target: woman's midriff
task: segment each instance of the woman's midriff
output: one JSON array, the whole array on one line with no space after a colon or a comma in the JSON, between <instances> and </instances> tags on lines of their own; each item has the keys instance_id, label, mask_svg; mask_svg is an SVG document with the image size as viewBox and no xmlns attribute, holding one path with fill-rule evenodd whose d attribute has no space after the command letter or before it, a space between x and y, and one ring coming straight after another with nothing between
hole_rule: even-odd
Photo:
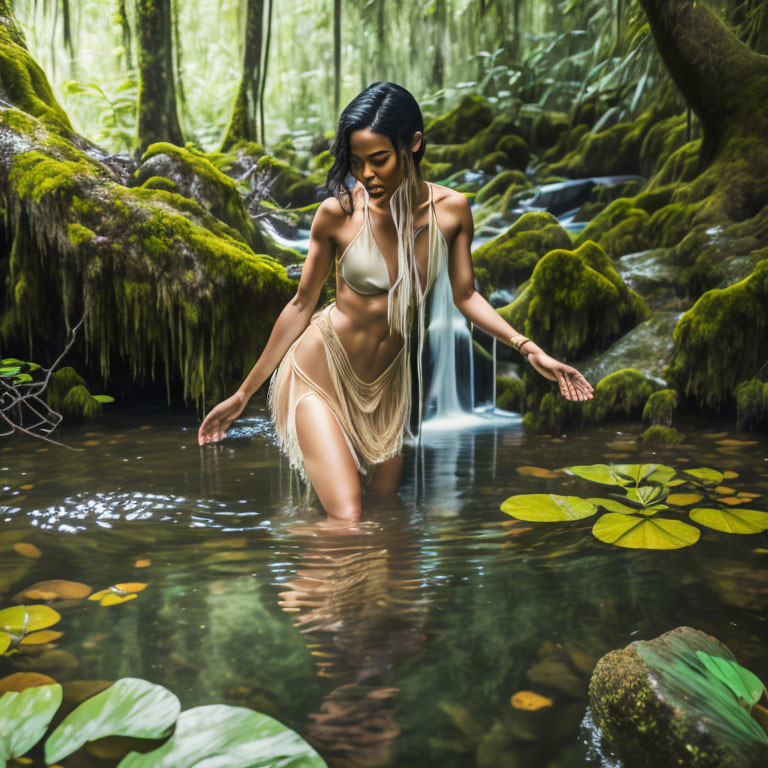
<instances>
[{"instance_id":1,"label":"woman's midriff","mask_svg":"<svg viewBox=\"0 0 768 768\"><path fill-rule=\"evenodd\" d=\"M353 370L362 381L371 382L381 375L393 362L402 349L403 341L400 335L390 333L387 320L387 293L365 296L355 293L339 276L335 304L330 311L329 320L347 354ZM322 335L317 327L310 324L294 353L294 359L305 375L326 392L334 401L338 402L328 367Z\"/></svg>"}]
</instances>

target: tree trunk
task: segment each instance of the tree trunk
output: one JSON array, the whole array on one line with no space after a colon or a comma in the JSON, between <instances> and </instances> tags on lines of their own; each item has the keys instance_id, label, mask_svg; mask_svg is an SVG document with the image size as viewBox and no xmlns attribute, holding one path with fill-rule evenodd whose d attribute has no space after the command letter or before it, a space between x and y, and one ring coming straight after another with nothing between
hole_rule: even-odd
<instances>
[{"instance_id":1,"label":"tree trunk","mask_svg":"<svg viewBox=\"0 0 768 768\"><path fill-rule=\"evenodd\" d=\"M120 23L124 52L125 66L127 70L133 69L133 62L131 38L131 30L126 7L125 0L118 0L116 15L116 19Z\"/></svg>"},{"instance_id":2,"label":"tree trunk","mask_svg":"<svg viewBox=\"0 0 768 768\"><path fill-rule=\"evenodd\" d=\"M645 11L660 54L678 88L699 119L703 128L702 159L710 161L732 136L749 134L765 136L765 119L768 102L768 57L753 52L729 31L718 16L703 3L690 0L640 0Z\"/></svg>"},{"instance_id":3,"label":"tree trunk","mask_svg":"<svg viewBox=\"0 0 768 768\"><path fill-rule=\"evenodd\" d=\"M171 0L136 0L139 80L138 119L138 154L143 153L150 144L161 141L183 146L184 141L177 114L175 83L173 75Z\"/></svg>"},{"instance_id":4,"label":"tree trunk","mask_svg":"<svg viewBox=\"0 0 768 768\"><path fill-rule=\"evenodd\" d=\"M258 120L259 90L261 75L261 63L263 32L264 0L247 0L245 38L242 75L231 118L220 151L226 151L230 146L238 141L249 141L256 142L258 138Z\"/></svg>"},{"instance_id":5,"label":"tree trunk","mask_svg":"<svg viewBox=\"0 0 768 768\"><path fill-rule=\"evenodd\" d=\"M266 82L271 41L273 0L268 0L266 38L264 48L263 64L261 80L259 90L260 140L263 146L266 142L265 131L265 114L264 103L266 86Z\"/></svg>"},{"instance_id":6,"label":"tree trunk","mask_svg":"<svg viewBox=\"0 0 768 768\"><path fill-rule=\"evenodd\" d=\"M340 110L340 93L341 71L341 17L342 11L341 0L334 0L334 16L333 23L334 45L334 115L338 115Z\"/></svg>"}]
</instances>

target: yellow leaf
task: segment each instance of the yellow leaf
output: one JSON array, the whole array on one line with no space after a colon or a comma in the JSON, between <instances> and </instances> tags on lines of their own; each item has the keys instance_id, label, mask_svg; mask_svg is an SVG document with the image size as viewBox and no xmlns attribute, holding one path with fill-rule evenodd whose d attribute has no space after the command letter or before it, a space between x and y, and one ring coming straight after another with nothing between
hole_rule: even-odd
<instances>
[{"instance_id":1,"label":"yellow leaf","mask_svg":"<svg viewBox=\"0 0 768 768\"><path fill-rule=\"evenodd\" d=\"M525 465L516 468L516 470L520 475L531 476L541 478L554 478L561 477L562 473L543 468Z\"/></svg>"},{"instance_id":2,"label":"yellow leaf","mask_svg":"<svg viewBox=\"0 0 768 768\"><path fill-rule=\"evenodd\" d=\"M20 555L31 558L39 558L42 554L39 548L33 544L25 542L19 542L13 545L13 549Z\"/></svg>"},{"instance_id":3,"label":"yellow leaf","mask_svg":"<svg viewBox=\"0 0 768 768\"><path fill-rule=\"evenodd\" d=\"M128 594L123 596L111 593L113 594L108 594L100 600L100 604L103 606L107 606L119 604L128 601L137 597L137 593Z\"/></svg>"},{"instance_id":4,"label":"yellow leaf","mask_svg":"<svg viewBox=\"0 0 768 768\"><path fill-rule=\"evenodd\" d=\"M119 584L116 584L115 587L120 590L127 593L132 593L139 592L145 589L147 585L146 583L123 583Z\"/></svg>"},{"instance_id":5,"label":"yellow leaf","mask_svg":"<svg viewBox=\"0 0 768 768\"><path fill-rule=\"evenodd\" d=\"M32 484L23 484L25 485L20 485L19 488L23 490L29 490L34 488L34 485Z\"/></svg>"},{"instance_id":6,"label":"yellow leaf","mask_svg":"<svg viewBox=\"0 0 768 768\"><path fill-rule=\"evenodd\" d=\"M681 492L680 494L670 494L666 500L669 503L674 505L683 506L695 503L699 501L703 498L700 494L690 493L686 494Z\"/></svg>"},{"instance_id":7,"label":"yellow leaf","mask_svg":"<svg viewBox=\"0 0 768 768\"><path fill-rule=\"evenodd\" d=\"M46 675L35 672L17 672L0 679L0 694L7 692L20 692L29 688L47 685L51 685L57 683L54 679Z\"/></svg>"},{"instance_id":8,"label":"yellow leaf","mask_svg":"<svg viewBox=\"0 0 768 768\"><path fill-rule=\"evenodd\" d=\"M758 441L754 440L748 440L722 439L715 442L719 445L728 446L743 446L756 445Z\"/></svg>"},{"instance_id":9,"label":"yellow leaf","mask_svg":"<svg viewBox=\"0 0 768 768\"><path fill-rule=\"evenodd\" d=\"M719 501L732 506L744 503L750 500L746 498L741 498L737 496L731 496L729 497L723 497L719 499Z\"/></svg>"},{"instance_id":10,"label":"yellow leaf","mask_svg":"<svg viewBox=\"0 0 768 768\"><path fill-rule=\"evenodd\" d=\"M725 486L721 485L714 488L715 492L722 494L731 495L736 494L735 489Z\"/></svg>"},{"instance_id":11,"label":"yellow leaf","mask_svg":"<svg viewBox=\"0 0 768 768\"><path fill-rule=\"evenodd\" d=\"M110 589L104 589L90 595L88 599L94 601L100 601L106 596L112 593Z\"/></svg>"},{"instance_id":12,"label":"yellow leaf","mask_svg":"<svg viewBox=\"0 0 768 768\"><path fill-rule=\"evenodd\" d=\"M518 692L511 697L511 702L512 706L518 709L529 710L535 710L552 705L553 701L548 698L531 691L524 690Z\"/></svg>"},{"instance_id":13,"label":"yellow leaf","mask_svg":"<svg viewBox=\"0 0 768 768\"><path fill-rule=\"evenodd\" d=\"M739 476L739 473L736 472L731 470L728 470L723 472L723 478L726 479L731 479L735 478Z\"/></svg>"},{"instance_id":14,"label":"yellow leaf","mask_svg":"<svg viewBox=\"0 0 768 768\"><path fill-rule=\"evenodd\" d=\"M149 567L151 564L151 559L147 558L137 560L134 564L134 567L139 568Z\"/></svg>"},{"instance_id":15,"label":"yellow leaf","mask_svg":"<svg viewBox=\"0 0 768 768\"><path fill-rule=\"evenodd\" d=\"M27 634L20 642L20 644L31 645L45 644L46 643L53 642L61 637L63 633L51 630L42 630Z\"/></svg>"},{"instance_id":16,"label":"yellow leaf","mask_svg":"<svg viewBox=\"0 0 768 768\"><path fill-rule=\"evenodd\" d=\"M38 582L14 596L13 600L16 602L23 602L27 599L43 599L41 598L29 598L29 593L33 592L42 593L53 594L55 598L68 599L79 599L88 596L92 590L91 586L77 582L65 580L50 580L48 581Z\"/></svg>"}]
</instances>

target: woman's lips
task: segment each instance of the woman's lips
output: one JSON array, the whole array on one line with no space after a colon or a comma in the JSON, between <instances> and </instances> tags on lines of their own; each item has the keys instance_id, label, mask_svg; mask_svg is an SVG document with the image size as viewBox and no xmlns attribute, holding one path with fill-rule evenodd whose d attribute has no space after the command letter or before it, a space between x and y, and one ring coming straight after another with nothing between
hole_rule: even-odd
<instances>
[{"instance_id":1,"label":"woman's lips","mask_svg":"<svg viewBox=\"0 0 768 768\"><path fill-rule=\"evenodd\" d=\"M372 187L368 188L368 191L371 192L379 192L383 191L383 187L378 186L376 187Z\"/></svg>"}]
</instances>

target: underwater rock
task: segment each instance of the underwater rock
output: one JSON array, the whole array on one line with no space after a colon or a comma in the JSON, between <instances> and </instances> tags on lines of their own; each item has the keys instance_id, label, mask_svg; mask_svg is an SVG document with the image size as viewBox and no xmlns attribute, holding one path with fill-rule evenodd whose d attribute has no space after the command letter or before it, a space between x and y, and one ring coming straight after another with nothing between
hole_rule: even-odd
<instances>
[{"instance_id":1,"label":"underwater rock","mask_svg":"<svg viewBox=\"0 0 768 768\"><path fill-rule=\"evenodd\" d=\"M712 636L690 627L678 627L652 640L631 642L625 649L611 651L600 659L590 680L589 695L594 719L607 743L626 768L760 768L768 763L768 737L727 683L713 674L701 658L721 660L723 665L735 665L735 658L729 649Z\"/></svg>"},{"instance_id":2,"label":"underwater rock","mask_svg":"<svg viewBox=\"0 0 768 768\"><path fill-rule=\"evenodd\" d=\"M479 131L488 126L493 121L494 115L490 102L484 97L468 94L463 96L458 105L444 115L437 117L425 125L424 137L427 142L437 144L458 144L469 140Z\"/></svg>"},{"instance_id":3,"label":"underwater rock","mask_svg":"<svg viewBox=\"0 0 768 768\"><path fill-rule=\"evenodd\" d=\"M750 276L727 288L707 290L679 320L674 331L674 360L667 370L667 378L671 385L703 408L716 410L733 401L735 388L740 383L753 377L768 357L768 313L764 310L768 304L768 259L762 259Z\"/></svg>"},{"instance_id":4,"label":"underwater rock","mask_svg":"<svg viewBox=\"0 0 768 768\"><path fill-rule=\"evenodd\" d=\"M94 421L100 418L102 413L101 403L93 397L85 385L85 380L69 365L53 372L48 382L46 390L46 401L49 407L65 416L77 421Z\"/></svg>"},{"instance_id":5,"label":"underwater rock","mask_svg":"<svg viewBox=\"0 0 768 768\"><path fill-rule=\"evenodd\" d=\"M493 288L506 288L517 285L530 277L536 264L543 255L555 249L571 248L571 240L566 230L561 227L555 216L546 212L526 212L502 234L476 249L472 255L473 262L477 267L486 268Z\"/></svg>"}]
</instances>

